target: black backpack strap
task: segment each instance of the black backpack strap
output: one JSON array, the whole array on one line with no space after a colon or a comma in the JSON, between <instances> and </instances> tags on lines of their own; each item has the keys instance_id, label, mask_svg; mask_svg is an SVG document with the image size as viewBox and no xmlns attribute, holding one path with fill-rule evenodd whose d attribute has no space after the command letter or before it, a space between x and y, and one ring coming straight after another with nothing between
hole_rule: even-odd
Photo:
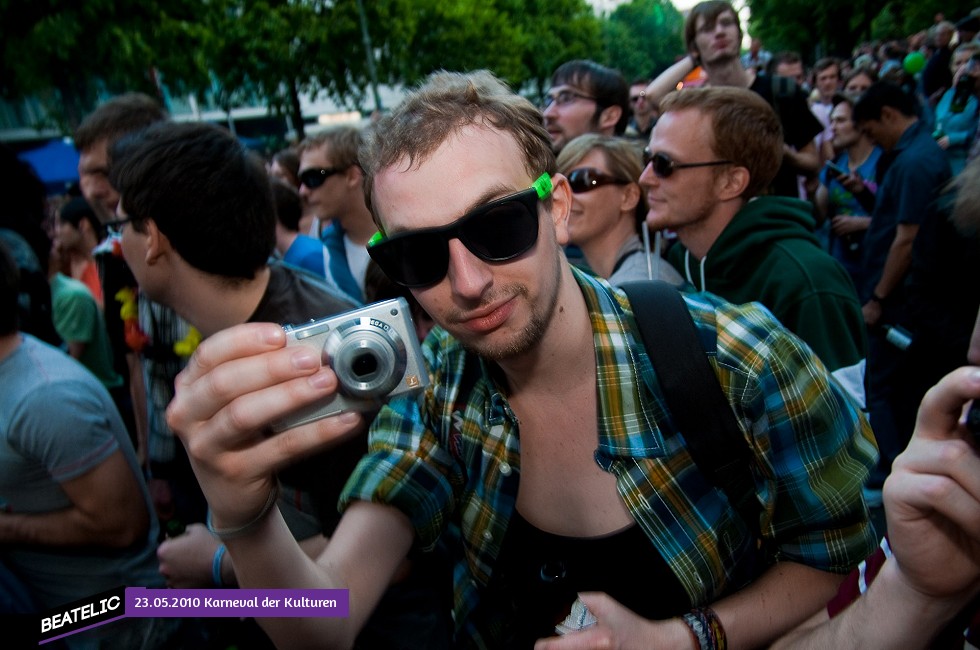
<instances>
[{"instance_id":1,"label":"black backpack strap","mask_svg":"<svg viewBox=\"0 0 980 650\"><path fill-rule=\"evenodd\" d=\"M635 281L621 285L630 302L647 352L652 363L675 423L687 443L688 450L699 469L713 485L724 491L732 506L757 538L761 539L760 524L761 506L757 498L750 467L755 458L736 421L734 413L709 362L686 303L678 290L670 284L660 281Z\"/></svg>"}]
</instances>

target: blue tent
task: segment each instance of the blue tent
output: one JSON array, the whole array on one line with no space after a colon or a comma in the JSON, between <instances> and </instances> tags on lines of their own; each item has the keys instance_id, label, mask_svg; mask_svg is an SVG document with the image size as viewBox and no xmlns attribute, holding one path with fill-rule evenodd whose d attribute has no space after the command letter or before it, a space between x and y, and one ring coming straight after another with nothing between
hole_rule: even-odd
<instances>
[{"instance_id":1,"label":"blue tent","mask_svg":"<svg viewBox=\"0 0 980 650\"><path fill-rule=\"evenodd\" d=\"M69 184L79 181L78 170L79 154L74 145L62 139L55 139L38 148L19 153L17 157L30 164L45 185L49 194L57 194L64 193Z\"/></svg>"}]
</instances>

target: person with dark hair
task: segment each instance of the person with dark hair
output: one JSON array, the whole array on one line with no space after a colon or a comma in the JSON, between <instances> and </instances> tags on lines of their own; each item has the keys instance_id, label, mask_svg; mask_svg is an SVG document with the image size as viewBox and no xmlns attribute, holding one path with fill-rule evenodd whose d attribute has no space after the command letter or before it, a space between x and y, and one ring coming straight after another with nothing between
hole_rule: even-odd
<instances>
[{"instance_id":1,"label":"person with dark hair","mask_svg":"<svg viewBox=\"0 0 980 650\"><path fill-rule=\"evenodd\" d=\"M46 214L44 186L30 165L20 160L7 145L0 143L0 188L4 201L4 207L0 212L0 241L6 244L21 274L20 286L21 300L17 302L21 329L52 345L57 345L61 343L53 325L51 309L51 298L47 280L48 259L51 242L42 226Z\"/></svg>"},{"instance_id":2,"label":"person with dark hair","mask_svg":"<svg viewBox=\"0 0 980 650\"><path fill-rule=\"evenodd\" d=\"M74 143L80 154L79 165L79 176L82 193L102 223L115 219L115 209L118 202L118 194L108 181L109 167L108 151L111 145L123 136L141 130L154 123L168 119L167 113L155 99L140 93L127 93L113 98L101 105L84 119L74 133Z\"/></svg>"},{"instance_id":3,"label":"person with dark hair","mask_svg":"<svg viewBox=\"0 0 980 650\"><path fill-rule=\"evenodd\" d=\"M646 227L647 204L637 180L643 169L640 155L633 143L621 138L596 134L585 134L571 141L559 154L557 160L559 171L568 178L572 193L572 205L569 217L569 240L582 251L589 269L615 286L627 281L645 279L660 279L676 285L683 285L683 278L661 257L660 232L656 236L657 244L651 252L649 232Z\"/></svg>"},{"instance_id":4,"label":"person with dark hair","mask_svg":"<svg viewBox=\"0 0 980 650\"><path fill-rule=\"evenodd\" d=\"M850 71L844 78L843 83L843 91L855 102L865 90L878 81L877 73L871 68L864 66L859 66Z\"/></svg>"},{"instance_id":5,"label":"person with dark hair","mask_svg":"<svg viewBox=\"0 0 980 650\"><path fill-rule=\"evenodd\" d=\"M824 57L815 63L812 70L813 84L810 105L811 111L825 129L816 138L816 144L822 162L832 159L837 155L832 143L833 137L830 116L834 106L834 98L840 90L841 82L841 65L839 60L833 57Z\"/></svg>"},{"instance_id":6,"label":"person with dark hair","mask_svg":"<svg viewBox=\"0 0 980 650\"><path fill-rule=\"evenodd\" d=\"M952 73L950 69L950 62L953 54L952 39L956 32L956 27L952 22L944 20L930 27L929 34L935 46L935 51L929 58L921 73L921 80L923 93L933 104L952 84ZM882 69L882 75L886 72Z\"/></svg>"},{"instance_id":7,"label":"person with dark hair","mask_svg":"<svg viewBox=\"0 0 980 650\"><path fill-rule=\"evenodd\" d=\"M631 113L631 117L625 133L627 137L634 138L646 142L659 114L659 109L656 103L646 98L646 89L650 82L649 77L640 77L633 80L629 88L629 98Z\"/></svg>"},{"instance_id":8,"label":"person with dark hair","mask_svg":"<svg viewBox=\"0 0 980 650\"><path fill-rule=\"evenodd\" d=\"M123 377L130 403L120 409L140 458L151 464L161 458L171 459L174 453L174 438L163 422L162 412L172 395L172 379L183 365L183 360L173 352L173 344L186 336L188 327L171 312L159 306L139 301L136 282L119 253L117 233L107 231L94 252L104 299L103 309L116 372ZM139 93L127 93L109 99L84 118L74 135L75 145L80 154L78 166L80 191L102 225L114 219L119 196L109 181L109 149L117 140L168 118L166 111L150 96ZM159 490L153 489L154 499L158 499Z\"/></svg>"},{"instance_id":9,"label":"person with dark hair","mask_svg":"<svg viewBox=\"0 0 980 650\"><path fill-rule=\"evenodd\" d=\"M276 241L275 250L285 263L304 269L325 280L328 276L328 256L325 246L319 240L299 232L299 223L302 216L303 207L300 195L292 186L276 178L271 178L272 190L277 220L276 227Z\"/></svg>"},{"instance_id":10,"label":"person with dark hair","mask_svg":"<svg viewBox=\"0 0 980 650\"><path fill-rule=\"evenodd\" d=\"M94 211L84 198L76 197L67 202L59 211L55 221L55 243L58 247L68 276L82 283L88 288L99 307L104 309L104 300L102 287L93 251L103 238L104 230Z\"/></svg>"},{"instance_id":11,"label":"person with dark hair","mask_svg":"<svg viewBox=\"0 0 980 650\"><path fill-rule=\"evenodd\" d=\"M92 372L109 391L118 407L127 403L123 391L123 378L115 371L102 311L86 285L62 273L61 250L57 242L52 247L49 263L49 280L52 299L52 309L54 325L70 356L76 359Z\"/></svg>"},{"instance_id":12,"label":"person with dark hair","mask_svg":"<svg viewBox=\"0 0 980 650\"><path fill-rule=\"evenodd\" d=\"M293 188L298 190L300 186L299 173L299 169L300 163L299 156L295 148L290 147L276 152L272 157L268 169L270 176L277 178L285 182Z\"/></svg>"},{"instance_id":13,"label":"person with dark hair","mask_svg":"<svg viewBox=\"0 0 980 650\"><path fill-rule=\"evenodd\" d=\"M889 329L901 322L907 302L906 283L916 237L941 189L951 177L951 169L945 154L933 139L926 125L918 118L918 100L898 86L881 80L864 92L854 106L853 117L856 126L885 151L876 170L878 188L870 225L864 239L862 265L863 285L858 288L863 307L864 319L869 328L869 408L871 421L881 452L880 466L872 487L878 488L889 470L891 463L908 442L913 422L897 422L891 404L898 385L896 373L901 365L902 351L888 340Z\"/></svg>"},{"instance_id":14,"label":"person with dark hair","mask_svg":"<svg viewBox=\"0 0 980 650\"><path fill-rule=\"evenodd\" d=\"M775 76L779 76L791 79L800 87L806 90L804 86L806 80L804 67L802 58L798 52L785 50L778 52L771 58L767 67L766 74L771 77Z\"/></svg>"},{"instance_id":15,"label":"person with dark hair","mask_svg":"<svg viewBox=\"0 0 980 650\"><path fill-rule=\"evenodd\" d=\"M174 309L207 338L228 327L248 322L303 323L349 310L356 303L308 273L268 260L275 243L275 210L272 185L264 167L234 136L218 126L202 123L160 123L113 147L111 181L121 195L116 226L122 229L122 252L145 293L152 299ZM336 503L345 480L366 448L363 434L339 441L329 449L290 464L278 473L278 506L286 515L291 536L312 554L319 553L337 522ZM160 544L160 569L171 586L184 588L235 585L238 568L225 553L225 546L200 523L191 523L182 534ZM427 638L426 630L417 630L420 639ZM384 632L383 622L371 632Z\"/></svg>"},{"instance_id":16,"label":"person with dark hair","mask_svg":"<svg viewBox=\"0 0 980 650\"><path fill-rule=\"evenodd\" d=\"M694 69L701 66L707 77L707 86L731 86L749 89L763 97L775 110L781 124L783 135L783 161L767 192L773 194L800 198L798 176L812 176L818 172L821 162L815 138L824 129L810 110L806 94L797 82L787 77L758 74L755 69L746 69L739 58L742 36L738 15L733 6L726 0L707 0L696 5L688 12L684 27L685 48L688 55L658 76L647 89L647 97L657 102L670 92Z\"/></svg>"},{"instance_id":17,"label":"person with dark hair","mask_svg":"<svg viewBox=\"0 0 980 650\"><path fill-rule=\"evenodd\" d=\"M629 91L625 80L620 72L589 60L574 60L561 64L552 75L551 84L544 101L543 119L556 153L574 138L586 133L599 133L605 135L622 135L625 131L630 118Z\"/></svg>"},{"instance_id":18,"label":"person with dark hair","mask_svg":"<svg viewBox=\"0 0 980 650\"><path fill-rule=\"evenodd\" d=\"M107 391L95 376L68 355L17 329L18 271L4 244L0 244L0 395L0 537L0 563L18 575L41 612L123 585L160 588L164 585L156 567L155 553L158 525L144 479L125 428ZM164 648L176 625L174 620L132 618L70 637L68 648L127 647Z\"/></svg>"},{"instance_id":19,"label":"person with dark hair","mask_svg":"<svg viewBox=\"0 0 980 650\"><path fill-rule=\"evenodd\" d=\"M830 115L832 134L831 144L839 154L821 171L820 182L814 201L819 219L830 222L829 252L847 269L857 288L862 285L861 263L864 237L869 226L877 188L876 170L882 151L855 124L853 118L854 99L844 94L837 94L833 100L834 105Z\"/></svg>"},{"instance_id":20,"label":"person with dark hair","mask_svg":"<svg viewBox=\"0 0 980 650\"><path fill-rule=\"evenodd\" d=\"M674 229L679 240L667 258L697 290L711 292L735 304L756 301L766 306L781 324L806 342L860 407L864 406L865 333L856 291L846 271L822 248L814 235L811 205L791 197L759 196L778 169L782 144L778 118L761 97L744 89L725 87L692 89L669 95L662 103L663 114L650 139L647 164L639 181L646 191L650 210L647 220L652 229Z\"/></svg>"},{"instance_id":21,"label":"person with dark hair","mask_svg":"<svg viewBox=\"0 0 980 650\"><path fill-rule=\"evenodd\" d=\"M169 419L187 446L212 508L212 525L226 540L242 585L350 589L349 618L264 619L261 625L281 644L350 647L404 558L414 549L447 548L453 563L453 608L457 647L508 648L577 646L691 647L693 637L741 648L762 646L815 612L834 593L842 575L872 551L875 538L859 487L876 454L868 425L811 350L758 305L734 306L708 294L673 295L710 350L694 350L721 387L719 416L733 409L735 437L748 443L749 493L759 512L744 516L696 465L689 435L665 406L665 390L641 337L628 295L568 264L562 257L573 198L568 179L558 172L550 138L537 109L486 71L435 74L380 121L361 157L368 203L380 229L369 250L386 275L411 291L437 323L421 346L431 384L423 393L390 401L372 421L369 448L341 496L342 521L316 561L301 552L270 499L278 466L365 428L369 419L351 412L310 422L268 438L260 434L270 422L336 393L337 376L314 349L289 346L280 327L253 323L225 330L204 341L179 381ZM564 640L537 640L569 631ZM588 610L595 625L581 629Z\"/></svg>"}]
</instances>

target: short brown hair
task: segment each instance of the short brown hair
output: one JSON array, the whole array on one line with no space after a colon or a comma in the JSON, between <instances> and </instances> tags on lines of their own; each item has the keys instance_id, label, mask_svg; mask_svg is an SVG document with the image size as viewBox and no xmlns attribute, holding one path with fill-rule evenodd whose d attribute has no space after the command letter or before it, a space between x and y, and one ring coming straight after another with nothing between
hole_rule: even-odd
<instances>
[{"instance_id":1,"label":"short brown hair","mask_svg":"<svg viewBox=\"0 0 980 650\"><path fill-rule=\"evenodd\" d=\"M333 163L338 169L345 169L359 164L359 151L363 143L363 133L361 129L353 126L341 126L331 128L304 139L297 147L297 152L300 156L307 151L320 148L324 145L328 146Z\"/></svg>"},{"instance_id":2,"label":"short brown hair","mask_svg":"<svg viewBox=\"0 0 980 650\"><path fill-rule=\"evenodd\" d=\"M536 177L543 172L555 174L556 164L550 138L544 128L541 113L530 101L512 92L508 86L488 71L480 70L471 73L437 72L430 75L424 84L405 98L392 112L384 116L367 135L360 157L365 176L364 184L366 204L371 210L376 222L381 223L371 201L374 178L380 170L390 167L406 157L410 165L418 167L447 139L465 127L474 124L501 130L513 136L524 155L523 166L530 176Z\"/></svg>"},{"instance_id":3,"label":"short brown hair","mask_svg":"<svg viewBox=\"0 0 980 650\"><path fill-rule=\"evenodd\" d=\"M158 102L148 95L133 92L120 95L109 100L98 107L84 119L74 134L74 143L77 150L84 151L104 139L110 148L121 137L142 130L155 123L169 119L168 115Z\"/></svg>"},{"instance_id":4,"label":"short brown hair","mask_svg":"<svg viewBox=\"0 0 980 650\"><path fill-rule=\"evenodd\" d=\"M718 18L725 12L730 12L734 16L738 32L738 38L741 42L742 32L738 13L730 3L723 0L707 0L696 5L690 10L686 19L684 28L685 46L687 52L696 51L695 40L697 33L697 17L703 17L705 25L713 25Z\"/></svg>"},{"instance_id":5,"label":"short brown hair","mask_svg":"<svg viewBox=\"0 0 980 650\"><path fill-rule=\"evenodd\" d=\"M756 93L746 89L734 87L708 87L704 88L685 89L668 94L661 103L661 113L665 114L672 111L697 110L710 117L712 127L711 142L712 148L719 159L728 160L749 170L750 180L742 197L749 199L762 193L776 175L782 160L783 138L780 122L773 108Z\"/></svg>"}]
</instances>

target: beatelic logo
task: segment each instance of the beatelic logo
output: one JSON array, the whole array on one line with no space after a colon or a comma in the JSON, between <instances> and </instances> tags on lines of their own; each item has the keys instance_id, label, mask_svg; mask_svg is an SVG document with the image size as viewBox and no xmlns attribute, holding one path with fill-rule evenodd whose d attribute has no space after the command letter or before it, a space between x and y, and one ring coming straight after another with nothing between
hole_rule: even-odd
<instances>
[{"instance_id":1,"label":"beatelic logo","mask_svg":"<svg viewBox=\"0 0 980 650\"><path fill-rule=\"evenodd\" d=\"M125 587L120 587L104 592L52 609L40 616L40 645L51 641L125 617Z\"/></svg>"}]
</instances>

